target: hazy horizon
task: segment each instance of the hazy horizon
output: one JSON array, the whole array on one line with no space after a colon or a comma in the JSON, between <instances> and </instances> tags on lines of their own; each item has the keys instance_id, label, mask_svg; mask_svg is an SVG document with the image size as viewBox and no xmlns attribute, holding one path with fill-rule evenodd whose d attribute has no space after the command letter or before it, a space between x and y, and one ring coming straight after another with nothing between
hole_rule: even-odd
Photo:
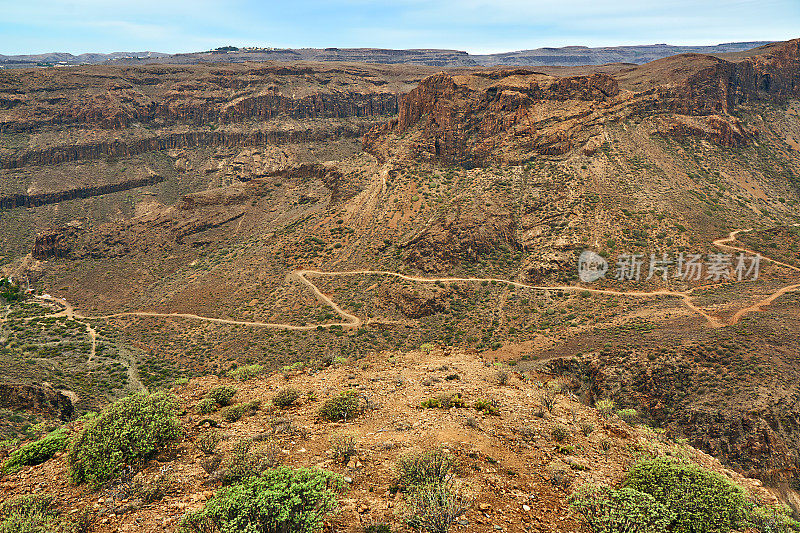
<instances>
[{"instance_id":1,"label":"hazy horizon","mask_svg":"<svg viewBox=\"0 0 800 533\"><path fill-rule=\"evenodd\" d=\"M794 0L710 0L698 2L687 0L645 0L638 2L613 1L601 3L587 0L497 0L444 1L433 4L416 0L396 0L378 5L362 0L298 0L290 4L239 0L223 3L206 0L179 0L167 3L150 0L116 2L113 6L100 0L46 0L22 4L4 0L0 23L0 32L5 36L3 55L22 55L58 52L74 54L153 51L163 53L194 52L226 45L289 48L378 48L395 49L428 48L464 50L472 54L487 54L548 47L576 46L603 47L662 44L678 46L705 46L731 42L776 41L797 37L800 26L800 4Z\"/></svg>"}]
</instances>

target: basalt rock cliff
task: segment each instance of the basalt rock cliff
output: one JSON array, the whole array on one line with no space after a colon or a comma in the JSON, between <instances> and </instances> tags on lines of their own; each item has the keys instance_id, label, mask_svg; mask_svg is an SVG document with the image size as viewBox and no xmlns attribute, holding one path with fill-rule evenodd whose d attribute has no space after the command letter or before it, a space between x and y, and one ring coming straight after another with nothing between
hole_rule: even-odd
<instances>
[{"instance_id":1,"label":"basalt rock cliff","mask_svg":"<svg viewBox=\"0 0 800 533\"><path fill-rule=\"evenodd\" d=\"M735 115L739 106L758 101L781 103L800 95L800 39L759 49L761 53L735 61L691 53L664 59L639 67L624 67L586 75L559 77L523 69L476 72L462 75L441 73L424 80L400 101L398 118L374 129L365 136L365 148L382 159L397 158L432 160L469 167L494 163L515 164L543 156L560 156L575 150L593 151L597 149L601 125L607 121L619 121L631 117L653 120L653 133L672 137L697 136L728 146L748 143L758 132L746 129Z\"/></svg>"}]
</instances>

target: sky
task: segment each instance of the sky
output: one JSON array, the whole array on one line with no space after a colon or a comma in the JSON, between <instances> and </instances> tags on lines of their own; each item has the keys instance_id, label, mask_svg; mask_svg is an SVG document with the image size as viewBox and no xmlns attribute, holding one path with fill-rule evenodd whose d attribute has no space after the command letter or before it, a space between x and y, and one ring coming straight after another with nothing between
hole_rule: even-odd
<instances>
[{"instance_id":1,"label":"sky","mask_svg":"<svg viewBox=\"0 0 800 533\"><path fill-rule=\"evenodd\" d=\"M800 0L388 0L383 2L360 0L295 0L273 1L239 0L0 0L0 54L8 55L60 51L69 53L132 51L184 52L207 50L220 46L325 47L439 48L464 50L473 53L488 53L567 45L606 46L661 43L699 45L738 41L783 40L800 37Z\"/></svg>"}]
</instances>

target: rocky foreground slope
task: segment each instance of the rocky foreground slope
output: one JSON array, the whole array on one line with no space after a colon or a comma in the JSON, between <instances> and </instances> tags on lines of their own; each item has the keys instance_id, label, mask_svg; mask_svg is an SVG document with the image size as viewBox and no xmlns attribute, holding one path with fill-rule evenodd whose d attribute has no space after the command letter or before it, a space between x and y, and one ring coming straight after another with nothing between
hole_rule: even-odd
<instances>
[{"instance_id":1,"label":"rocky foreground slope","mask_svg":"<svg viewBox=\"0 0 800 533\"><path fill-rule=\"evenodd\" d=\"M180 419L181 439L129 477L92 491L87 485L70 486L65 454L0 479L4 500L30 493L55 495L57 508L66 517L88 510L97 532L140 532L175 531L187 513L198 509L222 487L233 450L244 441L269 452L269 464L325 468L344 475L348 490L342 497L340 511L327 519L325 531L362 531L370 524L387 524L395 531L406 531L407 497L397 490L396 460L406 455L440 449L458 460L458 479L470 503L468 511L453 524L452 531L537 531L548 532L587 531L567 504L567 496L584 483L617 484L637 458L674 455L707 467L748 488L755 500L772 505L778 500L756 480L743 478L686 444L676 444L645 427L633 427L615 415L603 415L567 394L568 384L541 373L521 374L469 351L437 349L407 353L377 353L350 364L336 363L328 368L304 368L298 364L279 373L240 380L207 376L173 388L185 410ZM348 422L327 422L318 415L321 404L345 390L353 390L362 399L365 411ZM232 405L261 404L238 419L225 415L226 410L208 414L197 412L205 396L220 384L236 388ZM296 390L298 397L284 406L273 405L281 395ZM449 408L431 403L430 399L457 399L462 402ZM210 450L202 444L213 434L223 439ZM497 411L474 409L477 400ZM159 489L152 498L144 487ZM70 425L78 429L84 420ZM542 399L551 397L552 405Z\"/></svg>"}]
</instances>

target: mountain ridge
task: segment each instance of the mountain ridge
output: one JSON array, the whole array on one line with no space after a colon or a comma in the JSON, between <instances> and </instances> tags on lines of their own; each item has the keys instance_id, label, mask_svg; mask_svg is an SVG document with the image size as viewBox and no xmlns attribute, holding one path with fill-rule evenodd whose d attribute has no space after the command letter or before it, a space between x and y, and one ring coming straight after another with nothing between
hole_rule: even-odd
<instances>
[{"instance_id":1,"label":"mountain ridge","mask_svg":"<svg viewBox=\"0 0 800 533\"><path fill-rule=\"evenodd\" d=\"M76 55L64 52L58 52L24 55L0 55L0 67L11 68L22 68L38 66L66 66L107 63L112 64L139 64L143 61L167 64L191 64L207 62L282 61L312 60L317 61L358 61L389 64L406 63L447 67L512 65L521 66L560 66L597 65L609 63L630 63L639 64L683 53L717 54L746 51L772 43L772 41L746 41L697 46L660 44L624 46L594 47L575 45L560 47L545 47L488 54L471 54L465 51L444 49L392 49L370 48L292 48L252 47L248 48L224 47L208 51L169 54L149 51L139 52L87 53Z\"/></svg>"}]
</instances>

